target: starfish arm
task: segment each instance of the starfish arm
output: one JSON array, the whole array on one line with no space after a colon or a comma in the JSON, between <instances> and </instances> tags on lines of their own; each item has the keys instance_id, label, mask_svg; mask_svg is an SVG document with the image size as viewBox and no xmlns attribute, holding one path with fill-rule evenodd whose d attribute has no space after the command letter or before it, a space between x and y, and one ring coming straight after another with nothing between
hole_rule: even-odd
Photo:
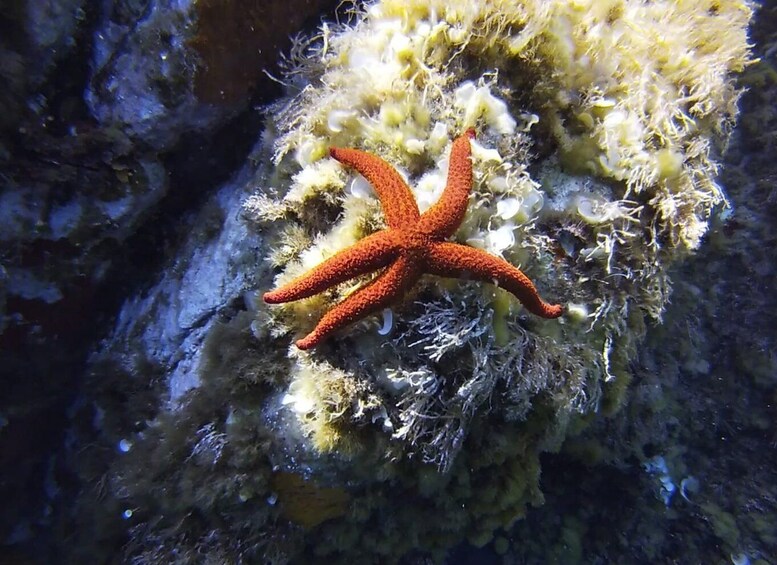
<instances>
[{"instance_id":1,"label":"starfish arm","mask_svg":"<svg viewBox=\"0 0 777 565\"><path fill-rule=\"evenodd\" d=\"M469 195L473 181L470 139L475 137L475 129L469 129L454 141L449 160L449 166L447 183L442 195L437 203L430 208L422 215L420 228L424 233L442 238L447 238L454 234L462 222L466 212Z\"/></svg>"},{"instance_id":2,"label":"starfish arm","mask_svg":"<svg viewBox=\"0 0 777 565\"><path fill-rule=\"evenodd\" d=\"M517 297L530 312L544 318L556 318L562 315L564 307L558 304L549 304L542 299L532 281L521 271L503 259L474 248L450 242L441 242L433 244L426 252L427 271L438 276L464 278L469 274L471 279L497 284Z\"/></svg>"},{"instance_id":3,"label":"starfish arm","mask_svg":"<svg viewBox=\"0 0 777 565\"><path fill-rule=\"evenodd\" d=\"M382 231L371 235L332 256L304 275L279 288L264 294L263 298L266 303L275 304L293 301L309 297L350 279L386 266L394 259L398 251L398 246L389 231Z\"/></svg>"},{"instance_id":4,"label":"starfish arm","mask_svg":"<svg viewBox=\"0 0 777 565\"><path fill-rule=\"evenodd\" d=\"M416 263L404 257L400 257L374 280L348 297L325 314L310 334L296 342L297 347L304 350L314 347L334 332L384 307L400 296L416 282L420 276L420 268Z\"/></svg>"},{"instance_id":5,"label":"starfish arm","mask_svg":"<svg viewBox=\"0 0 777 565\"><path fill-rule=\"evenodd\" d=\"M411 190L396 170L384 160L374 155L356 149L331 147L330 155L341 163L353 168L366 178L373 187L380 201L389 227L394 228L410 227L418 221L420 214Z\"/></svg>"}]
</instances>

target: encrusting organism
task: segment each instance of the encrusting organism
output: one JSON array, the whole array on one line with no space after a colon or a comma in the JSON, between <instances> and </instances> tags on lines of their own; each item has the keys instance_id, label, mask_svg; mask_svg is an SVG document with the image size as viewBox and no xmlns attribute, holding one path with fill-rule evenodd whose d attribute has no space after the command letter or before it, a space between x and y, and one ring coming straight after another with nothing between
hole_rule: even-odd
<instances>
[{"instance_id":1,"label":"encrusting organism","mask_svg":"<svg viewBox=\"0 0 777 565\"><path fill-rule=\"evenodd\" d=\"M356 149L330 148L330 155L338 161L355 169L365 177L375 189L385 214L388 229L373 234L331 257L306 274L280 288L264 294L265 303L276 304L307 298L355 277L383 268L384 272L362 288L352 294L325 314L311 333L295 343L302 350L316 346L335 331L384 307L404 294L425 273L446 277L461 277L498 284L516 296L529 311L544 318L557 318L564 312L563 306L544 302L531 280L521 271L504 260L478 249L445 240L452 236L464 218L473 181L470 139L475 136L474 129L469 129L453 143L446 186L440 200L422 215L409 187L392 166L377 156Z\"/></svg>"}]
</instances>

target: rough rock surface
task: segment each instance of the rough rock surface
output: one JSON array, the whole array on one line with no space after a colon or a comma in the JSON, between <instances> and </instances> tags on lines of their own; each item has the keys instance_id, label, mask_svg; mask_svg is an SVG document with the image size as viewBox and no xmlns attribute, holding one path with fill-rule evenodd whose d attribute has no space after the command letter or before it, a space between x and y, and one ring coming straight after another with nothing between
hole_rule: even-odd
<instances>
[{"instance_id":1,"label":"rough rock surface","mask_svg":"<svg viewBox=\"0 0 777 565\"><path fill-rule=\"evenodd\" d=\"M277 337L260 331L247 313L257 312L257 295L245 291L271 284L263 240L241 217L241 204L270 174L262 140L249 152L258 135L258 118L247 106L263 99L252 88L262 76L254 70L277 59L279 38L297 29L302 15L320 10L324 2L273 2L263 11L251 3L222 0L193 3L151 1L95 5L78 2L18 2L0 23L28 22L22 33L0 37L0 73L10 86L0 97L0 359L4 394L0 396L0 490L6 510L0 514L0 561L25 559L30 540L52 536L52 546L81 561L130 555L145 563L167 563L175 556L162 550L163 530L201 536L180 542L222 564L253 552L279 562L305 540L299 526L273 532L287 544L243 545L257 537L256 524L277 523L279 495L284 519L293 520L294 511L340 517L342 492L282 481L268 462L251 456L264 450L303 460L310 454L294 451L300 438L272 436L272 430L294 431L287 421L265 421L289 398L256 398L275 386L253 370L278 362L263 347ZM729 151L723 180L735 212L714 226L697 256L672 274L674 293L662 326L649 328L645 345L630 368L633 392L620 412L568 437L558 455L542 456L545 506L538 491L523 495L537 505L513 528L504 528L485 549L460 549L460 558L481 561L506 553L505 562L685 561L690 562L746 558L761 565L777 556L774 442L777 436L774 305L768 282L774 274L774 148L775 44L761 24L754 35L764 62L745 75L744 116ZM495 506L500 493L524 489L522 477L540 474L537 467L511 467L514 483L488 489ZM201 517L214 509L232 518L227 539ZM262 40L241 59L230 58L256 26ZM489 445L499 469L511 465L510 446ZM231 30L197 28L198 17L216 22L218 13ZM419 498L433 497L441 485L430 472ZM329 530L334 543L351 544L354 530ZM484 480L476 457L468 463L473 484ZM401 496L409 478L393 477L391 495ZM375 496L354 512L354 521L365 520ZM125 543L132 539L159 545L159 553ZM775 7L766 3L761 22L775 22ZM459 493L473 487L458 474L453 490ZM159 527L146 512L160 499ZM293 500L295 489L324 506ZM147 497L121 497L127 484ZM146 462L165 474L143 477ZM180 488L173 498L160 491L170 483ZM450 512L452 530L467 515ZM240 156L229 156L233 138L239 139ZM210 425L213 417L228 424L225 432ZM373 479L355 475L353 490ZM213 404L228 393L234 404ZM176 501L193 504L183 514ZM431 524L438 515L418 515Z\"/></svg>"},{"instance_id":2,"label":"rough rock surface","mask_svg":"<svg viewBox=\"0 0 777 565\"><path fill-rule=\"evenodd\" d=\"M149 282L169 251L186 239L177 220L201 206L206 194L228 178L249 152L262 122L258 108L277 92L277 84L263 72L277 73L278 53L290 49L290 36L318 23L319 12L332 10L336 2L307 0L257 3L241 1L187 2L103 2L24 0L5 4L0 19L0 244L0 371L4 388L0 404L0 460L5 474L0 486L5 508L0 515L0 538L8 543L24 543L51 519L49 500L59 492L54 483L55 450L65 436L68 406L79 396L85 357L128 293ZM214 98L212 85L230 80L235 83L224 100ZM213 13L231 16L214 29ZM251 19L236 15L250 9Z\"/></svg>"}]
</instances>

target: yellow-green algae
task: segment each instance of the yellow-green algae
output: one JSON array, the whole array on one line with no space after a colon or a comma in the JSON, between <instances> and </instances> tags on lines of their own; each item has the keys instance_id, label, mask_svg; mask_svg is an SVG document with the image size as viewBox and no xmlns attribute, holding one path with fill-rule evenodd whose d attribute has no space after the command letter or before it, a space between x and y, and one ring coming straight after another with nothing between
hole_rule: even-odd
<instances>
[{"instance_id":1,"label":"yellow-green algae","mask_svg":"<svg viewBox=\"0 0 777 565\"><path fill-rule=\"evenodd\" d=\"M498 536L544 499L539 489L540 453L558 450L572 425L576 431L598 413L612 414L623 405L630 379L629 364L649 320L659 320L671 288L666 269L700 244L713 208L726 200L715 180L717 155L734 121L738 94L731 77L748 63L746 28L752 9L751 2L699 1L386 1L355 10L348 23L323 27L319 35L294 51L287 74L289 95L272 109L260 156L267 155L267 173L244 207L246 222L269 240L266 256L279 275L259 292L300 274L385 224L378 203L365 181L326 157L330 145L357 147L380 155L405 174L423 211L437 200L444 184L450 141L470 126L479 132L472 149L475 179L467 215L454 239L499 255L526 271L548 300L573 304L572 314L551 322L525 314L518 302L488 284L426 278L395 311L392 334L378 335L376 317L361 321L311 352L298 352L290 342L364 280L352 281L305 301L271 308L248 296L249 310L211 333L202 363L202 383L176 421L161 419L145 435L165 439L140 446L164 479L148 485L141 470L131 467L122 478L126 488L159 494L160 484L181 495L165 505L167 536L148 522L134 531L134 540L150 535L159 559L213 546L210 556L220 558L231 550L280 562L349 561L360 558L389 563L418 550L438 560L463 537L478 545L505 543ZM272 480L283 472L302 478L281 492L301 512L308 483L348 500L303 529L285 516ZM579 555L579 525L567 520L560 537L565 545L549 552L561 560ZM195 535L198 515L219 516L221 536ZM589 448L590 458L607 456Z\"/></svg>"},{"instance_id":2,"label":"yellow-green algae","mask_svg":"<svg viewBox=\"0 0 777 565\"><path fill-rule=\"evenodd\" d=\"M472 149L475 181L466 218L454 238L503 257L530 275L548 300L572 303L572 315L553 322L526 316L518 302L489 285L427 278L395 310L393 334L378 335L376 317L361 321L309 354L290 349L286 403L311 446L304 464L345 459L340 481L373 474L364 491L374 512L361 513L356 523L331 521L323 529L372 528L365 523L395 513L397 534L373 535L377 554L399 556L413 545L435 552L463 534L479 546L523 514L527 503L542 501L537 488L538 454L559 447L572 413L617 412L629 388L629 362L649 320L659 320L671 290L666 268L699 246L714 207L725 203L715 160L733 124L739 94L731 77L748 63L746 27L752 13L752 3L597 1L452 2L387 0L354 12L349 23L327 28L291 63L290 78L298 89L274 108L267 143L273 147L274 171L268 185L245 202L246 217L274 239L268 254L280 273L274 284L282 284L385 224L379 206L366 181L327 158L329 145L356 147L378 154L406 175L422 211L435 202L444 185L450 141L470 126L479 132ZM351 281L309 300L259 311L283 349L294 335L309 331L323 312L364 282ZM404 497L418 496L452 523L430 525L414 505L403 515L382 486L399 483ZM368 552L367 543L342 533L318 541L317 554L337 555ZM463 461L489 464L489 481L456 491ZM507 438L521 447L506 459L491 452ZM528 434L526 426L539 411L543 427Z\"/></svg>"}]
</instances>

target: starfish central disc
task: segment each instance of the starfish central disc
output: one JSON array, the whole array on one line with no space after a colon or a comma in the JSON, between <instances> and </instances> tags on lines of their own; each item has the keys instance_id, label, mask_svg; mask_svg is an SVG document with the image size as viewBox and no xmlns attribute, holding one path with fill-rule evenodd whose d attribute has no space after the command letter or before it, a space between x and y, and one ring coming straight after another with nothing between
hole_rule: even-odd
<instances>
[{"instance_id":1,"label":"starfish central disc","mask_svg":"<svg viewBox=\"0 0 777 565\"><path fill-rule=\"evenodd\" d=\"M473 178L470 141L476 134L471 128L454 141L451 152L447 183L440 200L422 215L409 187L393 167L377 156L355 149L331 147L330 155L343 164L352 167L366 178L377 192L389 228L366 237L328 259L304 275L281 287L264 294L263 299L270 304L284 303L309 297L357 276L384 269L381 274L328 311L309 334L296 342L297 348L306 349L316 346L336 331L370 314L380 310L403 296L424 273L445 277L464 278L497 284L517 297L529 311L544 318L557 318L564 312L563 306L543 301L531 280L521 271L504 260L478 249L447 241L457 230L465 215Z\"/></svg>"}]
</instances>

